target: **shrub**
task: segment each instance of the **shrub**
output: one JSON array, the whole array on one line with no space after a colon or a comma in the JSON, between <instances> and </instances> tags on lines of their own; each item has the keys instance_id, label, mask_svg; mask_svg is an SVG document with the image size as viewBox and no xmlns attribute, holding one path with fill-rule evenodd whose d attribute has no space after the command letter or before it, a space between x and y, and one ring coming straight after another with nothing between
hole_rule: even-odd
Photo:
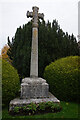
<instances>
[{"instance_id":1,"label":"shrub","mask_svg":"<svg viewBox=\"0 0 80 120\"><path fill-rule=\"evenodd\" d=\"M32 103L28 105L27 106L27 111L31 111L34 115L34 111L35 112L37 107L36 104Z\"/></svg>"},{"instance_id":2,"label":"shrub","mask_svg":"<svg viewBox=\"0 0 80 120\"><path fill-rule=\"evenodd\" d=\"M54 112L54 113L56 112L60 112L62 109L61 105L57 103L49 102L43 102L39 103L31 103L27 105L21 106L16 106L12 108L13 109L8 112L12 115L29 115L40 114L43 113L41 114L45 113Z\"/></svg>"},{"instance_id":3,"label":"shrub","mask_svg":"<svg viewBox=\"0 0 80 120\"><path fill-rule=\"evenodd\" d=\"M14 112L18 113L20 108L19 107L15 107L14 110Z\"/></svg>"},{"instance_id":4,"label":"shrub","mask_svg":"<svg viewBox=\"0 0 80 120\"><path fill-rule=\"evenodd\" d=\"M4 60L2 60L2 101L4 105L6 104L7 105L10 101L11 100L15 97L16 97L17 93L18 93L20 85L19 82L19 77L16 70L15 71L14 67L12 67L9 63Z\"/></svg>"},{"instance_id":5,"label":"shrub","mask_svg":"<svg viewBox=\"0 0 80 120\"><path fill-rule=\"evenodd\" d=\"M44 102L40 102L42 103L39 103L39 110L40 110L44 111L46 108L46 104Z\"/></svg>"},{"instance_id":6,"label":"shrub","mask_svg":"<svg viewBox=\"0 0 80 120\"><path fill-rule=\"evenodd\" d=\"M45 68L44 77L46 79L50 86L50 90L57 98L61 100L72 101L76 101L80 98L80 94L79 92L80 88L77 86L79 86L79 82L80 68L79 70L80 66L80 56L69 56L71 57L67 57L59 59L52 63L48 66Z\"/></svg>"}]
</instances>

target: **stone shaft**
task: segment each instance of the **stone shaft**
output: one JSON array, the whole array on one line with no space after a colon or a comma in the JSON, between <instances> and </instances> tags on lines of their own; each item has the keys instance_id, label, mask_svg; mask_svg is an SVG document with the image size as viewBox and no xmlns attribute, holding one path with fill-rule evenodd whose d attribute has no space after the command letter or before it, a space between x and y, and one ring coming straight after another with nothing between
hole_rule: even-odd
<instances>
[{"instance_id":1,"label":"stone shaft","mask_svg":"<svg viewBox=\"0 0 80 120\"><path fill-rule=\"evenodd\" d=\"M33 12L31 12L27 11L27 17L31 17L32 19L32 44L31 55L31 59L30 72L30 77L38 77L38 19L43 19L44 18L44 14L42 13L38 13L39 8L35 6L36 7L31 8L33 9Z\"/></svg>"},{"instance_id":2,"label":"stone shaft","mask_svg":"<svg viewBox=\"0 0 80 120\"><path fill-rule=\"evenodd\" d=\"M32 45L31 56L31 60L30 73L30 77L38 77L38 28L37 27L33 27L32 30Z\"/></svg>"}]
</instances>

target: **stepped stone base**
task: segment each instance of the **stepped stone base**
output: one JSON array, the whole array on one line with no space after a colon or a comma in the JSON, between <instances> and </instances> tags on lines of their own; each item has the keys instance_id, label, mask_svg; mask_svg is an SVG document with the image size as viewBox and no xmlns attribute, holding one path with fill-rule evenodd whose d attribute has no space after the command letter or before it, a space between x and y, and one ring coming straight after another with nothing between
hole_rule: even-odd
<instances>
[{"instance_id":1,"label":"stepped stone base","mask_svg":"<svg viewBox=\"0 0 80 120\"><path fill-rule=\"evenodd\" d=\"M53 95L49 92L49 85L45 82L47 81L41 78L25 78L22 80L21 87L21 93L20 98L17 98L13 100L11 100L10 104L9 111L13 111L15 106L19 107L23 106L27 106L26 105L31 103L31 102L35 103L39 104L37 103L44 102L49 102L50 101L56 103L60 103L60 101Z\"/></svg>"},{"instance_id":2,"label":"stepped stone base","mask_svg":"<svg viewBox=\"0 0 80 120\"><path fill-rule=\"evenodd\" d=\"M22 78L21 90L21 94L20 98L24 99L27 98L25 99L34 98L48 98L49 96L49 91L48 93L49 89L49 85L45 82L47 81L41 78L24 78L23 80Z\"/></svg>"},{"instance_id":3,"label":"stepped stone base","mask_svg":"<svg viewBox=\"0 0 80 120\"><path fill-rule=\"evenodd\" d=\"M16 106L20 107L30 104L32 102L37 104L41 102L49 102L50 101L56 103L60 103L60 101L53 95L49 92L49 97L48 98L44 98L32 99L23 99L17 98L13 100L11 100L9 110L10 111L14 110L15 105Z\"/></svg>"}]
</instances>

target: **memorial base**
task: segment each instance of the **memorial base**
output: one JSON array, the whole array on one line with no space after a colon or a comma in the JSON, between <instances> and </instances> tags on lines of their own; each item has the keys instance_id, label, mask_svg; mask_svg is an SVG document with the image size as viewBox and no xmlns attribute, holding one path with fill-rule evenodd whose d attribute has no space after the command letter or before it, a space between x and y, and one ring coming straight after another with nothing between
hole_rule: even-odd
<instances>
[{"instance_id":1,"label":"memorial base","mask_svg":"<svg viewBox=\"0 0 80 120\"><path fill-rule=\"evenodd\" d=\"M23 107L31 103L33 103L37 104L41 102L49 102L49 101L54 103L58 103L59 105L60 102L56 97L49 92L49 97L48 98L44 98L30 99L25 99L15 98L13 101L12 99L10 103L9 110L10 112L14 110L15 107L22 107L23 105Z\"/></svg>"},{"instance_id":2,"label":"memorial base","mask_svg":"<svg viewBox=\"0 0 80 120\"><path fill-rule=\"evenodd\" d=\"M49 97L49 93L48 95L49 89L49 85L45 82L47 81L42 78L38 78L36 77L34 78L26 78L22 79L21 90L21 96L19 96L23 99L28 98L26 99L31 98L45 98Z\"/></svg>"},{"instance_id":3,"label":"memorial base","mask_svg":"<svg viewBox=\"0 0 80 120\"><path fill-rule=\"evenodd\" d=\"M9 111L13 111L16 106L19 107L25 106L31 103L36 103L37 104L41 102L49 102L50 101L56 103L60 103L60 101L53 95L49 92L49 85L45 82L47 81L41 78L25 78L23 79L22 80L21 87L21 91L20 98L17 98L13 100L11 100L9 108Z\"/></svg>"}]
</instances>

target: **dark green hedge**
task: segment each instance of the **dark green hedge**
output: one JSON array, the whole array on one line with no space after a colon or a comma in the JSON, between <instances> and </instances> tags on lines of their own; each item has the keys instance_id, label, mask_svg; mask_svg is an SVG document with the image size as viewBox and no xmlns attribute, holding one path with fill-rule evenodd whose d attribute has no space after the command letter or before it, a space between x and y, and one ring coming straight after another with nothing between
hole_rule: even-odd
<instances>
[{"instance_id":1,"label":"dark green hedge","mask_svg":"<svg viewBox=\"0 0 80 120\"><path fill-rule=\"evenodd\" d=\"M69 56L71 57L67 57L59 59L52 63L48 66L45 68L44 77L46 79L50 86L50 91L57 97L59 98L57 99L68 101L76 101L80 98L80 94L79 91L80 90L79 86L80 72L80 56Z\"/></svg>"},{"instance_id":2,"label":"dark green hedge","mask_svg":"<svg viewBox=\"0 0 80 120\"><path fill-rule=\"evenodd\" d=\"M12 67L9 63L4 60L2 60L2 101L4 105L7 105L10 101L11 100L15 97L16 97L17 94L19 90L20 86L19 77L16 70L15 71L14 67Z\"/></svg>"}]
</instances>

